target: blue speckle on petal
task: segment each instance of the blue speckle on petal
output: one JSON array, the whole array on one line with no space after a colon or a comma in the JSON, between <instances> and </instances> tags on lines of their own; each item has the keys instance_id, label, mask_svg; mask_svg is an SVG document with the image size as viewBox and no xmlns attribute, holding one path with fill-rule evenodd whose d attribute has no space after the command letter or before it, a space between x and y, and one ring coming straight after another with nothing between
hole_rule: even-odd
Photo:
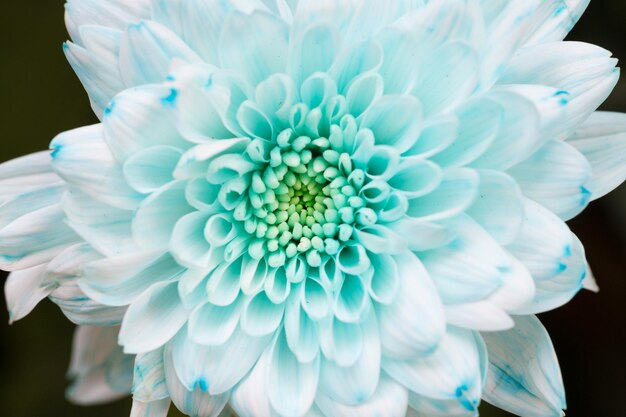
<instances>
[{"instance_id":1,"label":"blue speckle on petal","mask_svg":"<svg viewBox=\"0 0 626 417\"><path fill-rule=\"evenodd\" d=\"M50 154L53 159L57 157L60 152L62 148L62 145L58 144L54 144L56 145L53 145L51 154Z\"/></svg>"},{"instance_id":2,"label":"blue speckle on petal","mask_svg":"<svg viewBox=\"0 0 626 417\"><path fill-rule=\"evenodd\" d=\"M567 6L562 4L556 8L553 13L553 17L556 17L567 10Z\"/></svg>"},{"instance_id":3,"label":"blue speckle on petal","mask_svg":"<svg viewBox=\"0 0 626 417\"><path fill-rule=\"evenodd\" d=\"M176 89L172 88L170 91L170 94L166 97L162 99L162 102L166 105L168 105L173 106L175 103L178 95L178 91Z\"/></svg>"},{"instance_id":4,"label":"blue speckle on petal","mask_svg":"<svg viewBox=\"0 0 626 417\"><path fill-rule=\"evenodd\" d=\"M200 390L204 392L208 392L208 385L207 381L203 378L200 378L195 382L194 387L196 387L200 389Z\"/></svg>"},{"instance_id":5,"label":"blue speckle on petal","mask_svg":"<svg viewBox=\"0 0 626 417\"><path fill-rule=\"evenodd\" d=\"M581 195L581 200L580 202L581 206L586 206L589 202L591 200L592 194L590 190L583 186L580 187Z\"/></svg>"},{"instance_id":6,"label":"blue speckle on petal","mask_svg":"<svg viewBox=\"0 0 626 417\"><path fill-rule=\"evenodd\" d=\"M569 102L569 98L570 94L568 91L560 90L554 94L554 97L559 98L559 101L558 101L561 106L565 106L570 103Z\"/></svg>"}]
</instances>

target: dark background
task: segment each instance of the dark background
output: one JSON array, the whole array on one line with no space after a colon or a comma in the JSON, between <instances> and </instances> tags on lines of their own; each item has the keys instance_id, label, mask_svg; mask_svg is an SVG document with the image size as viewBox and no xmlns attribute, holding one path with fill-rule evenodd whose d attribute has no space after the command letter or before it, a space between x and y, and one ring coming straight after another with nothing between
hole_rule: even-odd
<instances>
[{"instance_id":1,"label":"dark background","mask_svg":"<svg viewBox=\"0 0 626 417\"><path fill-rule=\"evenodd\" d=\"M570 223L585 245L588 258L601 288L600 294L583 292L562 309L540 316L552 336L562 367L568 399L568 417L624 417L624 374L626 370L626 276L626 187L622 187L601 201L593 203L585 213ZM0 130L2 137L0 162L47 147L50 140L61 131L97 122L91 112L86 95L63 56L61 44L67 37L63 21L63 0L31 1L3 1L0 17ZM105 406L82 408L68 404L64 399L65 379L73 327L49 301L45 301L27 318L9 327L6 323L8 319L3 299L0 308L0 416L21 417L120 417L129 415L129 399ZM626 4L621 0L593 0L592 4L569 38L600 45L614 52L617 57L626 59ZM602 108L626 113L626 81L622 81ZM481 411L483 417L508 416L485 405Z\"/></svg>"}]
</instances>

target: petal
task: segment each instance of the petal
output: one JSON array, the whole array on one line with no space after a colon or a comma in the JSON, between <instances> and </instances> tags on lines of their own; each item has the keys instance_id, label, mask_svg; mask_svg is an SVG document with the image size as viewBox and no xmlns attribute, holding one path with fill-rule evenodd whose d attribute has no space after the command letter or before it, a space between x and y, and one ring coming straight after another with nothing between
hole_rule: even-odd
<instances>
[{"instance_id":1,"label":"petal","mask_svg":"<svg viewBox=\"0 0 626 417\"><path fill-rule=\"evenodd\" d=\"M198 389L211 395L217 395L228 392L250 371L262 353L267 347L271 340L271 336L257 337L248 336L238 327L226 343L219 346L202 346L194 343L189 339L184 331L177 336L172 343L172 355L173 365L180 381L188 391Z\"/></svg>"},{"instance_id":2,"label":"petal","mask_svg":"<svg viewBox=\"0 0 626 417\"><path fill-rule=\"evenodd\" d=\"M523 196L519 186L513 178L506 174L495 170L478 170L480 181L478 193L480 197L475 200L473 204L466 212L486 231L500 244L509 244L516 238L522 225L524 213Z\"/></svg>"},{"instance_id":3,"label":"petal","mask_svg":"<svg viewBox=\"0 0 626 417\"><path fill-rule=\"evenodd\" d=\"M515 327L509 331L483 334L488 349L489 367L484 393L486 401L517 415L530 415L544 417L561 416L565 406L565 394L557 357L547 332L538 319L533 316L521 316L515 318Z\"/></svg>"},{"instance_id":4,"label":"petal","mask_svg":"<svg viewBox=\"0 0 626 417\"><path fill-rule=\"evenodd\" d=\"M320 371L320 390L333 401L347 405L357 405L374 400L373 396L379 383L381 356L381 343L376 321L376 316L372 311L359 327L362 334L363 346L355 361L346 366L342 364L337 356L334 360L326 356L321 362ZM350 337L339 332L334 338L335 345L339 344L337 339Z\"/></svg>"},{"instance_id":5,"label":"petal","mask_svg":"<svg viewBox=\"0 0 626 417\"><path fill-rule=\"evenodd\" d=\"M63 222L64 216L59 203L33 211L18 218L0 229L0 268L11 271L33 267L48 261L79 240L74 232Z\"/></svg>"},{"instance_id":6,"label":"petal","mask_svg":"<svg viewBox=\"0 0 626 417\"><path fill-rule=\"evenodd\" d=\"M170 183L151 195L141 203L135 214L132 224L133 235L138 245L146 249L154 249L165 248L169 243L173 231L178 220L193 210L186 202L185 193L185 181L177 181Z\"/></svg>"},{"instance_id":7,"label":"petal","mask_svg":"<svg viewBox=\"0 0 626 417\"><path fill-rule=\"evenodd\" d=\"M171 281L176 279L186 270L175 262L171 256L149 251L150 252L140 252L108 257L85 265L81 273L80 288L91 298L106 305L121 306L128 305L150 287L154 284L164 281Z\"/></svg>"},{"instance_id":8,"label":"petal","mask_svg":"<svg viewBox=\"0 0 626 417\"><path fill-rule=\"evenodd\" d=\"M17 158L0 164L0 205L12 199L18 195L27 193L38 189L56 185L60 180L57 175L53 173L51 166L52 159L49 151L44 151Z\"/></svg>"},{"instance_id":9,"label":"petal","mask_svg":"<svg viewBox=\"0 0 626 417\"><path fill-rule=\"evenodd\" d=\"M239 72L243 76L254 86L274 73L284 72L286 68L288 47L287 45L288 29L285 23L278 18L269 14L256 11L249 15L237 12L231 13L227 18L219 41L219 54L222 68L229 69ZM247 54L241 54L245 50Z\"/></svg>"},{"instance_id":10,"label":"petal","mask_svg":"<svg viewBox=\"0 0 626 417\"><path fill-rule=\"evenodd\" d=\"M591 196L590 192L586 187L588 181L591 176L591 167L583 155L578 152L573 146L561 141L551 140L528 159L509 170L509 174L513 176L520 186L525 195L541 204L565 220L569 220L580 213L587 205Z\"/></svg>"},{"instance_id":11,"label":"petal","mask_svg":"<svg viewBox=\"0 0 626 417\"><path fill-rule=\"evenodd\" d=\"M228 341L238 326L241 309L241 302L236 302L227 306L216 306L209 303L204 304L193 310L189 318L188 330L190 340L198 344L210 346L218 346Z\"/></svg>"},{"instance_id":12,"label":"petal","mask_svg":"<svg viewBox=\"0 0 626 417\"><path fill-rule=\"evenodd\" d=\"M290 72L297 84L301 84L305 80L311 75L317 72L325 72L329 70L334 62L336 54L338 54L341 46L341 37L337 29L329 25L322 24L320 25L311 25L296 38L293 41L290 50L289 64Z\"/></svg>"},{"instance_id":13,"label":"petal","mask_svg":"<svg viewBox=\"0 0 626 417\"><path fill-rule=\"evenodd\" d=\"M165 399L169 400L169 394L167 390L165 378L165 373L163 361L163 349L158 349L151 352L137 355L135 360L133 384L133 398L135 400L147 403Z\"/></svg>"},{"instance_id":14,"label":"petal","mask_svg":"<svg viewBox=\"0 0 626 417\"><path fill-rule=\"evenodd\" d=\"M75 330L72 351L72 358L68 374L74 381L68 389L66 394L72 402L82 405L91 405L109 402L128 395L131 390L133 357L128 355L124 355L121 348L117 344L117 338L119 327L102 327L80 326Z\"/></svg>"},{"instance_id":15,"label":"petal","mask_svg":"<svg viewBox=\"0 0 626 417\"><path fill-rule=\"evenodd\" d=\"M376 306L383 351L386 356L397 358L410 358L433 349L439 342L445 332L445 317L439 296L427 272L414 254L409 253L395 258L399 282L399 289L393 301L387 305Z\"/></svg>"},{"instance_id":16,"label":"petal","mask_svg":"<svg viewBox=\"0 0 626 417\"><path fill-rule=\"evenodd\" d=\"M102 125L94 125L62 133L53 140L51 144L53 160L52 165L57 174L70 184L75 186L85 193L97 200L122 209L135 209L142 199L141 195L129 187L123 175L122 168L115 160L113 155L103 139L103 130Z\"/></svg>"},{"instance_id":17,"label":"petal","mask_svg":"<svg viewBox=\"0 0 626 417\"><path fill-rule=\"evenodd\" d=\"M176 109L180 99L178 90L165 84L143 86L127 90L117 95L107 108L103 122L104 130L104 139L114 157L122 163L129 157L143 149L158 145L169 146L182 149L189 147L188 143L183 140L178 132L174 121L172 108Z\"/></svg>"},{"instance_id":18,"label":"petal","mask_svg":"<svg viewBox=\"0 0 626 417\"><path fill-rule=\"evenodd\" d=\"M167 146L155 146L136 153L125 162L123 168L125 176L130 186L139 192L146 193L152 192L164 185L173 180L173 172L182 154L180 150L176 148Z\"/></svg>"},{"instance_id":19,"label":"petal","mask_svg":"<svg viewBox=\"0 0 626 417\"><path fill-rule=\"evenodd\" d=\"M460 235L448 245L431 251L420 253L419 257L432 279L444 304L459 304L484 299L501 285L503 272L509 267L509 259L498 243L491 238L478 224L466 217L461 217L453 222L455 229Z\"/></svg>"},{"instance_id":20,"label":"petal","mask_svg":"<svg viewBox=\"0 0 626 417\"><path fill-rule=\"evenodd\" d=\"M416 98L409 96L385 96L376 101L362 116L361 129L371 129L375 137L376 144L393 146L401 153L411 148L419 136L422 126L422 107L420 102Z\"/></svg>"},{"instance_id":21,"label":"petal","mask_svg":"<svg viewBox=\"0 0 626 417\"><path fill-rule=\"evenodd\" d=\"M42 285L45 277L46 265L42 265L14 272L10 274L5 283L4 289L7 306L9 313L9 323L19 320L29 314L35 308L37 304L51 293L53 289L52 287L46 287Z\"/></svg>"},{"instance_id":22,"label":"petal","mask_svg":"<svg viewBox=\"0 0 626 417\"><path fill-rule=\"evenodd\" d=\"M474 170L468 169L450 169L444 173L440 184L434 191L421 197L415 199L409 200L409 207L407 211L407 215L425 221L435 221L454 216L463 212L471 206L477 196L479 189L479 176ZM481 192L481 198L485 197Z\"/></svg>"},{"instance_id":23,"label":"petal","mask_svg":"<svg viewBox=\"0 0 626 417\"><path fill-rule=\"evenodd\" d=\"M124 33L120 46L120 53L119 64L121 73L126 85L131 86L163 82L168 74L170 65L173 59L177 58L189 63L201 62L200 58L179 38L168 28L154 21L144 20L136 24L129 25Z\"/></svg>"},{"instance_id":24,"label":"petal","mask_svg":"<svg viewBox=\"0 0 626 417\"><path fill-rule=\"evenodd\" d=\"M233 409L239 417L278 417L278 415L272 408L269 401L267 380L270 357L268 349L261 357L248 375L234 390L230 402Z\"/></svg>"},{"instance_id":25,"label":"petal","mask_svg":"<svg viewBox=\"0 0 626 417\"><path fill-rule=\"evenodd\" d=\"M138 400L134 400L133 403L130 417L167 417L171 402L172 401L168 398L165 399L151 402L142 402Z\"/></svg>"},{"instance_id":26,"label":"petal","mask_svg":"<svg viewBox=\"0 0 626 417\"><path fill-rule=\"evenodd\" d=\"M407 389L387 376L382 376L374 394L366 401L354 406L346 405L345 403L333 401L331 398L321 394L316 400L316 404L325 415L335 417L373 417L377 416L396 417L405 417L407 411L408 399Z\"/></svg>"},{"instance_id":27,"label":"petal","mask_svg":"<svg viewBox=\"0 0 626 417\"><path fill-rule=\"evenodd\" d=\"M176 354L171 342L164 348L164 367L167 389L173 402L178 409L185 414L200 417L217 417L225 407L229 397L230 391L219 395L212 395L203 390L201 384L189 390L181 381L175 368Z\"/></svg>"},{"instance_id":28,"label":"petal","mask_svg":"<svg viewBox=\"0 0 626 417\"><path fill-rule=\"evenodd\" d=\"M444 400L455 400L468 410L476 410L480 401L483 377L483 366L482 361L487 357L484 344L477 335L471 332L451 327L439 346L434 352L427 356L415 358L407 361L394 360L385 358L383 362L383 369L395 380L409 389L427 397Z\"/></svg>"},{"instance_id":29,"label":"petal","mask_svg":"<svg viewBox=\"0 0 626 417\"><path fill-rule=\"evenodd\" d=\"M135 251L136 247L132 234L131 221L134 214L132 210L121 209L101 202L95 199L74 187L69 187L64 194L62 202L62 208L65 214L67 224L86 242L99 252L108 256L114 256Z\"/></svg>"},{"instance_id":30,"label":"petal","mask_svg":"<svg viewBox=\"0 0 626 417\"><path fill-rule=\"evenodd\" d=\"M319 355L312 361L308 363L300 363L297 358L289 348L284 332L281 332L274 344L271 351L267 380L269 397L272 407L281 415L288 417L298 417L304 415L313 404L316 395L319 378L320 359Z\"/></svg>"},{"instance_id":31,"label":"petal","mask_svg":"<svg viewBox=\"0 0 626 417\"><path fill-rule=\"evenodd\" d=\"M529 199L525 199L524 205L525 217L517 239L506 248L526 266L536 281L542 281L554 277L566 269L565 263L572 253L572 237L567 225L555 215L545 208Z\"/></svg>"},{"instance_id":32,"label":"petal","mask_svg":"<svg viewBox=\"0 0 626 417\"><path fill-rule=\"evenodd\" d=\"M563 40L577 22L589 4L591 0L552 0L541 3L533 18L533 22L527 31L528 37L527 44L535 44Z\"/></svg>"},{"instance_id":33,"label":"petal","mask_svg":"<svg viewBox=\"0 0 626 417\"><path fill-rule=\"evenodd\" d=\"M101 26L119 29L124 29L128 24L133 23L150 16L150 0L139 0L129 3L123 0L68 0L65 7L66 13L66 23L69 33L76 42L80 42L81 38L78 30L81 26L90 25Z\"/></svg>"},{"instance_id":34,"label":"petal","mask_svg":"<svg viewBox=\"0 0 626 417\"><path fill-rule=\"evenodd\" d=\"M626 165L623 160L626 152L626 116L618 113L595 112L567 142L572 145L585 156L591 165L592 171L592 177L586 186L591 194L591 199L595 200L607 194L621 184L626 178Z\"/></svg>"},{"instance_id":35,"label":"petal","mask_svg":"<svg viewBox=\"0 0 626 417\"><path fill-rule=\"evenodd\" d=\"M67 59L83 85L89 96L93 110L98 117L102 118L109 103L114 96L125 88L119 69L117 56L106 55L97 53L81 46L68 41L63 46L64 52ZM119 45L121 36L121 32L113 30L97 27L99 33L94 36L101 36L112 38L114 44Z\"/></svg>"},{"instance_id":36,"label":"petal","mask_svg":"<svg viewBox=\"0 0 626 417\"><path fill-rule=\"evenodd\" d=\"M132 303L125 314L120 331L119 340L126 353L144 353L161 347L174 336L187 321L188 313L183 306L178 296L177 282L155 284Z\"/></svg>"}]
</instances>

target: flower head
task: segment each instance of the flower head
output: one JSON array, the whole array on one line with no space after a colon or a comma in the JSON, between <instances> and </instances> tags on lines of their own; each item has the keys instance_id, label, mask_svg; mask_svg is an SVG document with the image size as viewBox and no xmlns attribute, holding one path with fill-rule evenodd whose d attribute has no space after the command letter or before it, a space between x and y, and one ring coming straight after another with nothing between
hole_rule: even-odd
<instances>
[{"instance_id":1,"label":"flower head","mask_svg":"<svg viewBox=\"0 0 626 417\"><path fill-rule=\"evenodd\" d=\"M91 376L104 370L120 378L115 395L132 385L136 416L164 416L171 401L188 416L217 416L228 402L241 417L362 416L476 416L481 398L521 415L561 416L565 403L559 368L548 335L534 315L568 302L583 286L593 288L582 246L564 223L625 180L626 116L593 112L614 87L619 74L610 53L592 45L561 41L587 5L586 1L374 0L185 0L175 1L69 0L66 19L73 42L65 44L66 55L87 90L101 123L61 134L51 143L52 150L0 166L0 180L28 188L8 194L0 211L0 266L15 271L6 285L13 319L22 317L47 295L74 321L82 325L122 327L80 329L76 349L99 349L93 339L106 338L110 359L80 366L72 397L87 402L95 391ZM111 341L118 337L126 356Z\"/></svg>"}]
</instances>

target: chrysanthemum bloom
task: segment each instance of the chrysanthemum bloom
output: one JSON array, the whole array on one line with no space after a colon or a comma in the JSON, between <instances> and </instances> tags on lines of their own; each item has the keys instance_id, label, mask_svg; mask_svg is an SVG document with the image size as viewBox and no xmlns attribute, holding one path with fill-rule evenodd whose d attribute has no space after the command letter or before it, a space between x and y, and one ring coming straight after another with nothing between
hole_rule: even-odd
<instances>
[{"instance_id":1,"label":"chrysanthemum bloom","mask_svg":"<svg viewBox=\"0 0 626 417\"><path fill-rule=\"evenodd\" d=\"M217 416L227 403L242 417L475 416L481 398L521 416L561 416L565 402L559 367L548 335L534 315L567 303L583 286L594 289L581 244L564 223L625 180L626 115L593 112L615 86L619 73L609 52L592 45L561 41L589 3L584 0L177 0L69 0L66 19L73 42L65 46L66 55L87 90L101 123L61 134L51 143L52 150L0 165L2 206L0 210L0 266L13 272L5 287L13 320L21 318L47 295L80 327L76 337L71 398L87 404L134 392L133 416L164 417L171 403L190 416Z\"/></svg>"}]
</instances>

